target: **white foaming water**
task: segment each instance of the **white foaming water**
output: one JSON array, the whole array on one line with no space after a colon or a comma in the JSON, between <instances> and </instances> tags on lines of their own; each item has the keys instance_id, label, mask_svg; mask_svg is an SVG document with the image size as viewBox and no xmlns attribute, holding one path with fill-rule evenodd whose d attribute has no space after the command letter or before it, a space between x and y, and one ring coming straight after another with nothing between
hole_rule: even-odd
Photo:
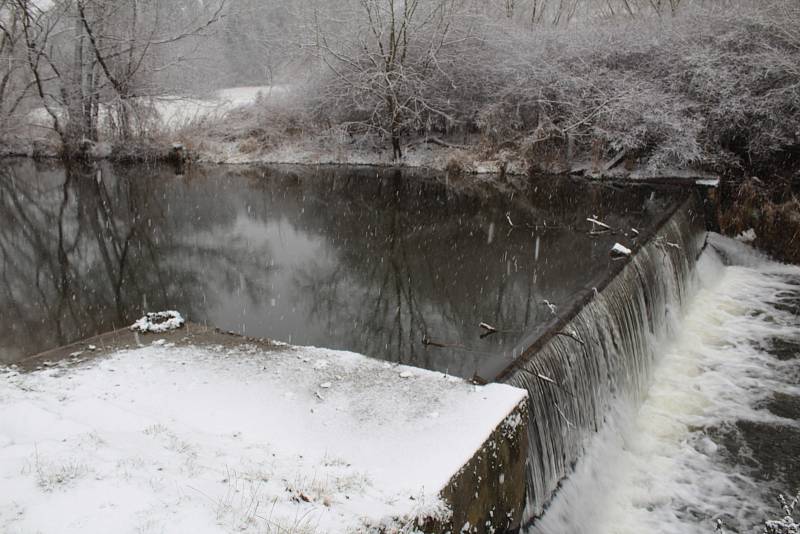
<instances>
[{"instance_id":1,"label":"white foaming water","mask_svg":"<svg viewBox=\"0 0 800 534\"><path fill-rule=\"evenodd\" d=\"M798 360L781 362L763 350L773 338L800 340L800 318L773 306L789 293L800 297L800 268L773 263L743 244L712 234L709 248L698 262L694 283L696 288L677 326L675 338L665 344L656 366L648 396L640 407L627 402L618 402L602 430L595 436L571 477L565 481L541 520L529 531L533 534L568 534L713 533L716 517L740 532L753 532L774 508L771 502L764 502L765 489L739 469L723 461L721 447L703 430L744 420L798 426L798 422L783 419L755 407L776 392L800 395L796 380Z\"/></svg>"}]
</instances>

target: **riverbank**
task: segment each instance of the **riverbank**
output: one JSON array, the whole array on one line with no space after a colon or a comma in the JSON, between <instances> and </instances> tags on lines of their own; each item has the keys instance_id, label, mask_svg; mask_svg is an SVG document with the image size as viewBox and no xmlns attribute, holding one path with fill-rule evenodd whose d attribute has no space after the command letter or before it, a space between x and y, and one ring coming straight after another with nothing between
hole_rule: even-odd
<instances>
[{"instance_id":1,"label":"riverbank","mask_svg":"<svg viewBox=\"0 0 800 534\"><path fill-rule=\"evenodd\" d=\"M175 161L175 147L180 147L180 157L188 162L229 165L280 164L309 165L344 165L424 169L445 173L454 179L477 174L524 176L534 174L581 175L596 179L630 179L635 180L675 178L715 180L717 175L697 167L653 167L632 152L612 152L606 159L602 155L575 157L567 153L565 145L554 148L551 144L535 149L521 140L488 142L482 135L433 133L429 135L407 134L402 140L402 157L396 159L386 139L373 133L354 133L344 126L318 124L297 107L305 97L296 93L302 89L289 86L228 87L203 96L169 96L154 98L140 104L151 111L153 118L144 135L124 140L114 139L111 131L99 129L100 141L84 141L81 154L66 155L72 159L93 161L106 160L121 163L146 163ZM27 114L22 134L5 138L0 146L0 158L24 157L38 159L63 158L61 142L53 129L52 120L41 108Z\"/></svg>"},{"instance_id":2,"label":"riverbank","mask_svg":"<svg viewBox=\"0 0 800 534\"><path fill-rule=\"evenodd\" d=\"M406 135L403 140L403 156L396 160L384 137L368 132L355 133L351 128L329 122L325 126L301 110L307 99L298 88L288 86L233 87L214 92L204 98L166 97L150 102L157 120L151 128L151 135L122 142L87 143L81 160L107 160L122 164L172 162L180 175L188 164L239 165L265 165L269 164L359 166L429 170L446 175L448 179L468 181L470 176L486 174L524 178L535 174L578 175L595 180L667 181L720 186L706 212L711 228L733 237L754 230L754 245L783 261L800 262L800 219L796 216L800 176L793 167L792 149L782 150L770 159L759 156L761 175L730 158L724 165L700 160L695 166L655 167L647 154L637 150L601 151L590 154L572 149L569 138L558 137L558 142L527 143L524 139L490 141L481 133ZM46 159L60 158L61 147L54 133L41 134L41 127L47 127L47 118L34 111L28 116L41 136L21 138L0 147L0 156L18 156Z\"/></svg>"},{"instance_id":3,"label":"riverbank","mask_svg":"<svg viewBox=\"0 0 800 534\"><path fill-rule=\"evenodd\" d=\"M175 163L176 147L181 149L183 162L187 164L251 166L268 165L333 166L374 167L384 169L415 169L433 171L454 179L467 179L471 176L482 175L511 176L521 178L533 175L578 176L593 180L642 181L680 183L716 186L720 180L718 175L698 169L673 169L653 171L641 166L609 166L609 162L599 164L578 160L556 167L530 168L530 162L506 153L501 157L489 157L482 155L480 146L449 147L423 140L411 143L401 159L393 160L391 151L378 147L368 150L354 149L347 145L334 146L313 140L291 142L272 148L264 147L255 149L247 142L177 136L180 142L152 141L113 146L106 143L96 144L81 160L89 163L107 161L117 164L162 163ZM0 153L0 160L28 159L39 160L63 160L57 143L50 144L26 145Z\"/></svg>"}]
</instances>

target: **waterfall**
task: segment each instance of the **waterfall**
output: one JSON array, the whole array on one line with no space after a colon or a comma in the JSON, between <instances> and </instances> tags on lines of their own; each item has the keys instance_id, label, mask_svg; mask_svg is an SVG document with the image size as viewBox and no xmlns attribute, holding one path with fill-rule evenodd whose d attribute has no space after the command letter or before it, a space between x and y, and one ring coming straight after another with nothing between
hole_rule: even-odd
<instances>
[{"instance_id":1,"label":"waterfall","mask_svg":"<svg viewBox=\"0 0 800 534\"><path fill-rule=\"evenodd\" d=\"M601 429L613 402L625 397L638 404L646 393L659 343L666 339L690 288L690 280L694 265L705 240L705 225L700 199L692 195L666 221L635 254L616 276L561 328L553 332L541 348L529 350L500 376L499 380L527 389L529 393L529 455L527 471L528 497L524 516L527 523L541 515L584 451L590 438Z\"/></svg>"}]
</instances>

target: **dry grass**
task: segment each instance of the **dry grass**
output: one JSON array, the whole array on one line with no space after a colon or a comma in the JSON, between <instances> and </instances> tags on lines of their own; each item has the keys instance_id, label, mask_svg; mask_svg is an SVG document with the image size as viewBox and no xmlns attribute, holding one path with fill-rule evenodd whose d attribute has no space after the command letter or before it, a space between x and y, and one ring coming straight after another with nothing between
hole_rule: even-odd
<instances>
[{"instance_id":1,"label":"dry grass","mask_svg":"<svg viewBox=\"0 0 800 534\"><path fill-rule=\"evenodd\" d=\"M729 189L720 208L719 219L721 231L730 235L737 235L752 228L756 231L757 238L755 245L779 260L793 263L800 264L800 200L795 194L774 186L781 181L772 179L770 186L754 178L750 178Z\"/></svg>"},{"instance_id":2,"label":"dry grass","mask_svg":"<svg viewBox=\"0 0 800 534\"><path fill-rule=\"evenodd\" d=\"M469 165L467 155L462 151L456 151L450 155L446 164L445 169L447 176L451 180L463 178L469 171Z\"/></svg>"}]
</instances>

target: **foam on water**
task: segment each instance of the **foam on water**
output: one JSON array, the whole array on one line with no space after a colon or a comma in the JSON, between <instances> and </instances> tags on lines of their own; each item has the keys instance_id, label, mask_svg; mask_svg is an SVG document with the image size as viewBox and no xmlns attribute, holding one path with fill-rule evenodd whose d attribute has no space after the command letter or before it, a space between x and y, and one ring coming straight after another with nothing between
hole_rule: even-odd
<instances>
[{"instance_id":1,"label":"foam on water","mask_svg":"<svg viewBox=\"0 0 800 534\"><path fill-rule=\"evenodd\" d=\"M648 532L689 534L714 532L714 521L721 518L729 531L754 532L773 510L774 485L753 479L743 467L726 460L725 446L713 429L723 428L744 420L800 427L800 422L783 419L757 407L777 392L800 397L797 377L800 360L780 361L765 350L774 339L800 340L800 318L786 301L800 299L800 268L773 263L742 244L712 234L709 247L700 258L692 282L695 286L674 329L673 337L658 350L650 390L640 406L632 399L621 396L611 409L605 426L592 440L574 473L564 482L542 518L529 532L540 534L596 533L619 534Z\"/></svg>"},{"instance_id":2,"label":"foam on water","mask_svg":"<svg viewBox=\"0 0 800 534\"><path fill-rule=\"evenodd\" d=\"M689 197L651 239L641 247L620 272L565 325L542 345L525 352L500 379L528 390L530 417L525 524L540 518L599 432L608 427L610 415L616 406L640 406L648 393L655 363L664 339L668 339L690 291L695 262L706 236L702 218L698 216L695 199Z\"/></svg>"}]
</instances>

